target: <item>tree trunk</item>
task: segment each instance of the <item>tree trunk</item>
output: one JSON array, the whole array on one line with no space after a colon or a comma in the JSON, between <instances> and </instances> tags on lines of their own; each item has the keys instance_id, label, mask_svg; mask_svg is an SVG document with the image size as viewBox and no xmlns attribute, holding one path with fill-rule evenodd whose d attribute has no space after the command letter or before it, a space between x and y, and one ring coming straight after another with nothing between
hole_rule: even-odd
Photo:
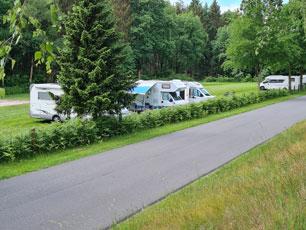
<instances>
[{"instance_id":1,"label":"tree trunk","mask_svg":"<svg viewBox=\"0 0 306 230\"><path fill-rule=\"evenodd\" d=\"M141 69L139 69L138 72L138 80L142 79L141 78Z\"/></svg>"},{"instance_id":2,"label":"tree trunk","mask_svg":"<svg viewBox=\"0 0 306 230\"><path fill-rule=\"evenodd\" d=\"M32 56L31 63L30 73L29 82L31 83L33 79L33 74L34 60Z\"/></svg>"},{"instance_id":3,"label":"tree trunk","mask_svg":"<svg viewBox=\"0 0 306 230\"><path fill-rule=\"evenodd\" d=\"M259 67L258 66L256 70L257 78L258 91L260 91L261 75L260 77L261 73L261 68Z\"/></svg>"},{"instance_id":4,"label":"tree trunk","mask_svg":"<svg viewBox=\"0 0 306 230\"><path fill-rule=\"evenodd\" d=\"M303 75L304 69L302 66L300 69L300 89L303 90L304 89L303 82Z\"/></svg>"},{"instance_id":5,"label":"tree trunk","mask_svg":"<svg viewBox=\"0 0 306 230\"><path fill-rule=\"evenodd\" d=\"M288 83L288 88L290 92L291 90L291 74L292 76L291 71L291 64L289 64L289 70Z\"/></svg>"}]
</instances>

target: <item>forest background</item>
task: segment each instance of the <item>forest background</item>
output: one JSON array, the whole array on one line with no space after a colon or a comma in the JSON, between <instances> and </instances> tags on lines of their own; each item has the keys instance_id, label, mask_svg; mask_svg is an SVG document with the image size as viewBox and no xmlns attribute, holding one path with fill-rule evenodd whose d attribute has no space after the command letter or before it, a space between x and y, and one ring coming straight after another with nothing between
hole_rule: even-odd
<instances>
[{"instance_id":1,"label":"forest background","mask_svg":"<svg viewBox=\"0 0 306 230\"><path fill-rule=\"evenodd\" d=\"M123 41L128 44L125 52L128 57L125 67L130 70L141 79L171 79L175 78L214 81L218 79L226 79L230 81L252 81L256 75L266 76L270 74L288 74L288 70L292 74L300 75L305 67L305 63L299 64L294 63L295 54L301 56L300 47L291 44L291 40L298 39L290 34L286 36L283 34L292 28L286 17L291 14L295 3L300 0L291 0L291 8L287 7L287 16L281 0L275 1L257 1L261 2L271 2L271 8L279 9L276 13L270 10L266 15L272 15L275 22L265 22L266 17L260 22L262 27L260 31L255 24L256 20L242 20L242 16L252 16L257 13L248 9L256 0L242 1L240 9L232 11L221 12L220 4L215 0L209 5L198 0L192 0L188 5L183 1L172 2L161 0L111 0L114 8L114 15L117 21L117 30L121 32ZM41 24L42 29L46 32L45 36L32 37L35 27L30 24L26 25L22 38L17 45L12 48L11 55L16 61L15 68L11 69L10 64L5 67L6 76L0 86L6 88L7 94L28 92L29 83L56 82L56 77L59 71L59 67L56 62L52 62L52 72L47 75L43 65L37 65L35 54L44 39L53 42L54 51L55 55L63 45L65 29L59 32L52 25L50 14L50 0L27 0L27 9ZM64 18L75 2L74 0L60 0L58 4L61 16ZM13 5L15 0L0 0L0 17L1 19ZM10 36L9 25L2 23L0 29L0 42ZM253 39L259 45L254 52L253 45L249 41ZM247 45L243 44L243 39L246 35L255 37L245 41ZM305 45L305 35L303 37L301 45ZM260 47L264 40L270 41ZM242 30L244 27L254 31ZM248 57L248 50L253 52ZM272 27L273 31L266 31ZM252 59L255 52L256 59ZM262 35L265 30L267 35ZM289 61L285 58L291 57ZM292 29L291 34L295 33ZM270 51L267 47L271 47Z\"/></svg>"}]
</instances>

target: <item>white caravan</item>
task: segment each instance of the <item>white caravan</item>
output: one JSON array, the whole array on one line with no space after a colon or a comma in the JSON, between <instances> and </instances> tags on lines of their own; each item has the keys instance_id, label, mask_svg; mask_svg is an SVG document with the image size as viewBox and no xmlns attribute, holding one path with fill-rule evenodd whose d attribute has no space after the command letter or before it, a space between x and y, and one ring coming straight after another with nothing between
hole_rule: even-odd
<instances>
[{"instance_id":1,"label":"white caravan","mask_svg":"<svg viewBox=\"0 0 306 230\"><path fill-rule=\"evenodd\" d=\"M191 102L198 102L215 98L215 96L212 96L200 83L196 82L182 82L185 84L186 88L184 92L181 92L180 96L188 103Z\"/></svg>"},{"instance_id":2,"label":"white caravan","mask_svg":"<svg viewBox=\"0 0 306 230\"><path fill-rule=\"evenodd\" d=\"M288 76L278 75L272 75L267 77L266 77L264 81L260 84L260 88L261 90L278 89L288 89L289 87ZM300 76L291 76L291 89L296 90L298 90L300 85ZM306 84L306 78L304 75L303 80L303 84Z\"/></svg>"},{"instance_id":3,"label":"white caravan","mask_svg":"<svg viewBox=\"0 0 306 230\"><path fill-rule=\"evenodd\" d=\"M53 120L51 121L59 122L64 120L67 119L67 116L63 114L58 114L55 110L56 104L54 100L50 96L49 92L52 93L57 96L60 96L64 94L63 90L62 90L60 85L56 84L32 84L30 87L30 117L40 119ZM126 108L121 110L122 115L125 116L129 114L130 113ZM70 114L70 118L74 118L78 115L76 113L72 113L72 114ZM89 119L91 118L90 114L83 117ZM110 116L107 113L106 116Z\"/></svg>"},{"instance_id":4,"label":"white caravan","mask_svg":"<svg viewBox=\"0 0 306 230\"><path fill-rule=\"evenodd\" d=\"M58 122L66 119L67 117L61 114L58 114L55 110L56 104L54 100L50 96L49 92L53 93L55 95L60 96L64 93L61 88L60 85L56 84L32 84L30 87L30 116L33 118L51 120Z\"/></svg>"},{"instance_id":5,"label":"white caravan","mask_svg":"<svg viewBox=\"0 0 306 230\"><path fill-rule=\"evenodd\" d=\"M180 105L187 104L180 96L180 91L185 91L186 87L181 81L168 81L150 80L148 81L142 80L136 82L136 87L130 93L136 94L136 98L130 108L130 110L135 111L140 111L149 109L153 109L166 107Z\"/></svg>"}]
</instances>

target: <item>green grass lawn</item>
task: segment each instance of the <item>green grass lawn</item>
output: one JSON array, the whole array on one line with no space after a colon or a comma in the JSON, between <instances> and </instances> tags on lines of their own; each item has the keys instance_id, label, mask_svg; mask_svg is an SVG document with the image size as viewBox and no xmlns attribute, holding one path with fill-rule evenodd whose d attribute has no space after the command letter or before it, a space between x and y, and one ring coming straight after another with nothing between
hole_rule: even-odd
<instances>
[{"instance_id":1,"label":"green grass lawn","mask_svg":"<svg viewBox=\"0 0 306 230\"><path fill-rule=\"evenodd\" d=\"M255 93L258 92L257 85L257 83L255 82L239 83L233 83L213 82L201 82L205 89L213 95L217 95L215 96L219 97L223 96L228 91L230 95L232 92L233 91L235 91L235 95L239 95L246 94L253 92Z\"/></svg>"},{"instance_id":2,"label":"green grass lawn","mask_svg":"<svg viewBox=\"0 0 306 230\"><path fill-rule=\"evenodd\" d=\"M4 135L8 136L15 135L22 132L29 130L34 127L37 127L49 124L49 122L44 121L32 118L29 117L29 104L23 104L25 105L8 106L4 107L0 107L0 135Z\"/></svg>"},{"instance_id":3,"label":"green grass lawn","mask_svg":"<svg viewBox=\"0 0 306 230\"><path fill-rule=\"evenodd\" d=\"M8 163L0 163L0 180L9 178L15 176L49 167L88 156L96 154L127 145L150 139L159 136L192 127L203 124L220 119L238 114L259 108L276 103L304 95L306 93L301 93L298 95L292 95L285 97L273 99L257 104L250 105L245 107L217 114L209 115L199 119L196 119L178 123L166 125L158 128L150 129L126 135L114 137L112 139L86 146L51 153L37 156L30 159L25 159Z\"/></svg>"},{"instance_id":4,"label":"green grass lawn","mask_svg":"<svg viewBox=\"0 0 306 230\"><path fill-rule=\"evenodd\" d=\"M248 229L306 229L306 170L305 166L306 158L306 121L299 124L265 144L256 148L208 176L201 179L172 195L155 205L149 207L130 219L112 228L118 230L164 230L223 229L243 230Z\"/></svg>"},{"instance_id":5,"label":"green grass lawn","mask_svg":"<svg viewBox=\"0 0 306 230\"><path fill-rule=\"evenodd\" d=\"M30 98L30 97L29 93L26 93L22 94L17 94L11 95L7 95L2 99L9 100L29 100Z\"/></svg>"}]
</instances>

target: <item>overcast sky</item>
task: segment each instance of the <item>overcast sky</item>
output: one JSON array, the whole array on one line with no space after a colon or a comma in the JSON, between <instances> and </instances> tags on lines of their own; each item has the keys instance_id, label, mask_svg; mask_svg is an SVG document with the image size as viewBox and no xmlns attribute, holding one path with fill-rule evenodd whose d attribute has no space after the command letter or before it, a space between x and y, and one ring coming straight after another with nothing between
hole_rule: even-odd
<instances>
[{"instance_id":1,"label":"overcast sky","mask_svg":"<svg viewBox=\"0 0 306 230\"><path fill-rule=\"evenodd\" d=\"M217 0L217 1L221 8L221 11L224 12L228 10L234 10L240 7L241 0ZM204 6L205 2L209 3L208 4L208 6L210 6L213 0L200 0ZM192 0L190 0L183 0L187 6L191 1ZM177 1L175 0L170 0L171 3L175 3ZM287 0L282 1L285 3L286 3L289 1Z\"/></svg>"}]
</instances>

